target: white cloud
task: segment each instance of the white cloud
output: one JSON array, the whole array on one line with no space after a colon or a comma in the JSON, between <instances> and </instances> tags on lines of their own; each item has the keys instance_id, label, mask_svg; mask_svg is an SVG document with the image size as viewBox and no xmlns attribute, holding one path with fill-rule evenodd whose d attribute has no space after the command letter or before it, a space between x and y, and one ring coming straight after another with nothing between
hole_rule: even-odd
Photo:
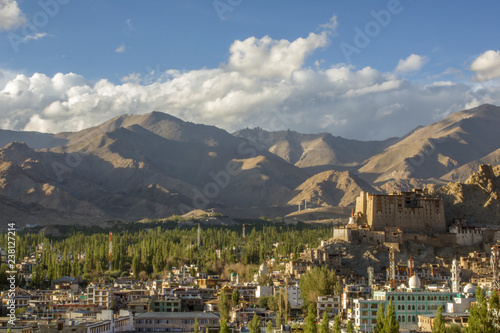
<instances>
[{"instance_id":1,"label":"white cloud","mask_svg":"<svg viewBox=\"0 0 500 333\"><path fill-rule=\"evenodd\" d=\"M320 25L320 27L335 34L338 26L338 20L336 15L334 14L330 19L328 23Z\"/></svg>"},{"instance_id":2,"label":"white cloud","mask_svg":"<svg viewBox=\"0 0 500 333\"><path fill-rule=\"evenodd\" d=\"M14 29L20 26L25 23L26 19L15 0L0 0L0 31L5 30L9 30Z\"/></svg>"},{"instance_id":3,"label":"white cloud","mask_svg":"<svg viewBox=\"0 0 500 333\"><path fill-rule=\"evenodd\" d=\"M31 40L38 40L45 37L50 36L46 33L38 33L31 35L27 35L23 38L23 42L27 42Z\"/></svg>"},{"instance_id":4,"label":"white cloud","mask_svg":"<svg viewBox=\"0 0 500 333\"><path fill-rule=\"evenodd\" d=\"M274 40L267 36L260 39L253 37L247 39L243 41L235 41L230 48L230 57L228 67L231 70L236 71L251 76L274 78L288 79L293 72L301 68L307 55L318 48L327 46L328 41L326 33L317 34L311 33L307 38L300 38L292 42L285 40Z\"/></svg>"},{"instance_id":5,"label":"white cloud","mask_svg":"<svg viewBox=\"0 0 500 333\"><path fill-rule=\"evenodd\" d=\"M118 53L122 53L126 51L126 47L124 43L122 41L122 44L115 49L115 52Z\"/></svg>"},{"instance_id":6,"label":"white cloud","mask_svg":"<svg viewBox=\"0 0 500 333\"><path fill-rule=\"evenodd\" d=\"M49 132L73 131L96 125L120 114L142 114L155 110L169 113L188 121L210 124L232 131L246 127L259 126L269 130L291 129L311 133L326 131L349 138L366 139L380 139L403 135L418 125L431 123L453 111L486 102L500 105L500 85L490 81L487 87L478 83L462 84L446 81L435 81L425 85L399 78L392 73L385 73L371 67L357 68L351 65L340 64L326 69L304 67L304 62L308 54L328 43L327 35L321 32L294 41L252 38L232 43L228 62L217 68L183 71L173 69L160 71L158 67L147 75L155 75L158 80L147 80L134 72L123 78L120 85L104 79L92 83L80 75L59 73L51 77L37 72L31 76L10 74L0 78L0 128Z\"/></svg>"},{"instance_id":7,"label":"white cloud","mask_svg":"<svg viewBox=\"0 0 500 333\"><path fill-rule=\"evenodd\" d=\"M500 51L488 50L482 54L471 63L470 69L476 73L475 80L478 81L484 81L500 77Z\"/></svg>"},{"instance_id":8,"label":"white cloud","mask_svg":"<svg viewBox=\"0 0 500 333\"><path fill-rule=\"evenodd\" d=\"M420 70L428 61L428 59L426 56L422 56L414 54L411 54L408 58L404 59L400 59L396 67L395 72L402 73L407 72L411 72Z\"/></svg>"}]
</instances>

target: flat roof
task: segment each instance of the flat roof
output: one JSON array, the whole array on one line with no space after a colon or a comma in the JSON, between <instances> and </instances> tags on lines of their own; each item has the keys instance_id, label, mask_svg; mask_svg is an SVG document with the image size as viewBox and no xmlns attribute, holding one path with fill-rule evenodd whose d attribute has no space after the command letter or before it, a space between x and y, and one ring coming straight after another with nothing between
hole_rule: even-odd
<instances>
[{"instance_id":1,"label":"flat roof","mask_svg":"<svg viewBox=\"0 0 500 333\"><path fill-rule=\"evenodd\" d=\"M204 319L219 319L219 316L209 312L144 312L146 313L137 314L134 318L144 318L167 319L179 319L190 318L195 319L193 318Z\"/></svg>"}]
</instances>

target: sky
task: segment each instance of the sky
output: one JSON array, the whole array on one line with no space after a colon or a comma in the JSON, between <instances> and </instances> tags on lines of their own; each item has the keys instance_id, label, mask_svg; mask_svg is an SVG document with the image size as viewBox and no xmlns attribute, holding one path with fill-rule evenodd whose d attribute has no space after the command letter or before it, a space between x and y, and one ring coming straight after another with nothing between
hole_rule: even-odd
<instances>
[{"instance_id":1,"label":"sky","mask_svg":"<svg viewBox=\"0 0 500 333\"><path fill-rule=\"evenodd\" d=\"M305 133L327 132L350 139L377 140L404 135L416 127L439 121L452 113L487 103L500 105L500 2L491 0L481 1L347 1L317 0L313 1L213 0L0 0L0 129L48 132L76 131L99 124L120 114L144 114L154 110L169 113L186 121L214 125L231 132L244 128L260 127L272 131L289 129Z\"/></svg>"}]
</instances>

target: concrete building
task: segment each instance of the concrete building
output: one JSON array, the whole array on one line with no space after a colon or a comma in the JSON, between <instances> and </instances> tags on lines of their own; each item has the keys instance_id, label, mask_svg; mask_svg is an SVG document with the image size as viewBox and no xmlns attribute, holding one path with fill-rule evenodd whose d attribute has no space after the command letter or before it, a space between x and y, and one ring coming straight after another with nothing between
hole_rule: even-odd
<instances>
[{"instance_id":1,"label":"concrete building","mask_svg":"<svg viewBox=\"0 0 500 333\"><path fill-rule=\"evenodd\" d=\"M445 291L433 291L422 290L419 278L414 275L409 282L409 288L405 290L391 291L381 290L373 292L373 299L368 300L354 299L355 310L354 323L357 329L363 331L372 332L376 322L376 313L378 308L378 304L383 303L386 307L392 299L396 313L396 318L398 321L401 329L415 330L418 329L418 315L435 315L439 305L446 309L447 303L452 302L456 293Z\"/></svg>"},{"instance_id":2,"label":"concrete building","mask_svg":"<svg viewBox=\"0 0 500 333\"><path fill-rule=\"evenodd\" d=\"M362 191L356 199L356 212L358 224L367 224L372 230L383 230L388 227L399 228L406 232L446 232L446 225L443 202L441 198L433 197L429 196L427 190L415 189L410 192L400 192L393 194L372 194Z\"/></svg>"},{"instance_id":3,"label":"concrete building","mask_svg":"<svg viewBox=\"0 0 500 333\"><path fill-rule=\"evenodd\" d=\"M219 317L213 313L199 312L171 312L157 313L149 312L137 315L134 319L134 327L136 332L193 332L195 319L198 318L199 327L203 332L207 326L212 330L219 330Z\"/></svg>"},{"instance_id":4,"label":"concrete building","mask_svg":"<svg viewBox=\"0 0 500 333\"><path fill-rule=\"evenodd\" d=\"M325 311L330 318L335 316L340 313L342 308L341 301L341 296L328 295L326 296L319 296L317 300L317 318L322 318Z\"/></svg>"}]
</instances>

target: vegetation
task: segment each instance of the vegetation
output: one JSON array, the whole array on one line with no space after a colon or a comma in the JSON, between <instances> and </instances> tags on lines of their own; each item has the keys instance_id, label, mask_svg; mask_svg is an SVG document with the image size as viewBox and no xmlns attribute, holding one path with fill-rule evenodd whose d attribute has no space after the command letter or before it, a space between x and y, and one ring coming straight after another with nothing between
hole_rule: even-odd
<instances>
[{"instance_id":1,"label":"vegetation","mask_svg":"<svg viewBox=\"0 0 500 333\"><path fill-rule=\"evenodd\" d=\"M483 333L498 332L494 327L492 317L488 309L488 305L486 300L484 291L478 287L476 291L476 296L477 302L471 306L470 315L468 321L468 325L467 332L472 333Z\"/></svg>"},{"instance_id":2,"label":"vegetation","mask_svg":"<svg viewBox=\"0 0 500 333\"><path fill-rule=\"evenodd\" d=\"M307 315L305 319L304 326L304 332L307 333L317 333L316 312L314 307L312 303L310 303L308 307L308 310Z\"/></svg>"},{"instance_id":3,"label":"vegetation","mask_svg":"<svg viewBox=\"0 0 500 333\"><path fill-rule=\"evenodd\" d=\"M316 306L318 296L331 295L340 295L342 292L342 287L336 276L334 271L329 269L325 266L320 267L315 267L310 271L302 275L300 281L300 286L301 296L304 301L305 306L312 304Z\"/></svg>"},{"instance_id":4,"label":"vegetation","mask_svg":"<svg viewBox=\"0 0 500 333\"><path fill-rule=\"evenodd\" d=\"M247 233L245 242L241 242L242 225L218 227L210 226L202 226L202 241L200 249L197 244L197 228L193 226L180 226L181 217L175 216L163 221L155 220L148 223L114 224L109 228L105 229L99 226L55 226L60 231L60 236L47 236L35 228L16 233L16 243L24 245L16 247L15 257L19 260L36 252L37 267L33 273L33 283L36 288L48 287L50 281L66 275L74 277L81 276L89 282L101 278L108 280L121 276L128 276L130 270L134 277L146 280L165 274L175 267L180 267L185 264L198 266L198 271L216 275L225 272L226 267L238 268L241 280L254 278L248 268L259 264L270 257L288 259L292 256L296 257L308 247L317 247L321 240L329 237L331 230L329 226L312 227L303 223L292 226L286 226L267 219L245 221ZM109 272L109 231L113 233L112 268ZM0 287L6 286L5 267L0 267ZM0 235L0 247L7 248L8 238L7 232Z\"/></svg>"},{"instance_id":5,"label":"vegetation","mask_svg":"<svg viewBox=\"0 0 500 333\"><path fill-rule=\"evenodd\" d=\"M254 315L248 326L249 326L250 332L251 333L261 333L260 326L260 317L256 314L254 314Z\"/></svg>"},{"instance_id":6,"label":"vegetation","mask_svg":"<svg viewBox=\"0 0 500 333\"><path fill-rule=\"evenodd\" d=\"M329 318L327 312L325 311L323 315L323 317L318 329L318 333L329 333Z\"/></svg>"},{"instance_id":7,"label":"vegetation","mask_svg":"<svg viewBox=\"0 0 500 333\"><path fill-rule=\"evenodd\" d=\"M437 310L436 316L433 322L432 333L446 333L445 321L442 315L443 307L441 306L439 306Z\"/></svg>"}]
</instances>

